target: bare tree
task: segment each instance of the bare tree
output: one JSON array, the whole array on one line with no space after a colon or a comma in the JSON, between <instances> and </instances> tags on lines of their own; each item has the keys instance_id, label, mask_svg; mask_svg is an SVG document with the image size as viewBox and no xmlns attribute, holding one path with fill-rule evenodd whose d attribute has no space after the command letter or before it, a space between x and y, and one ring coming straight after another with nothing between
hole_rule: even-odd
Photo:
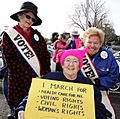
<instances>
[{"instance_id":1,"label":"bare tree","mask_svg":"<svg viewBox=\"0 0 120 119\"><path fill-rule=\"evenodd\" d=\"M110 43L116 39L116 36L115 31L112 25L108 24L104 24L103 28L102 28L105 33L105 40L103 45L105 46L109 43Z\"/></svg>"},{"instance_id":2,"label":"bare tree","mask_svg":"<svg viewBox=\"0 0 120 119\"><path fill-rule=\"evenodd\" d=\"M107 16L108 16L109 11L106 11L105 8L105 2L102 2L102 0L89 0L89 11L88 15L89 13L88 27L96 27L102 29L105 33L105 40L104 45L105 45L109 42L113 40L115 37L115 30L113 28L112 23L111 25L110 21ZM84 32L86 29L86 19L87 15L86 10L86 3L84 3L80 2L79 4L75 5L75 10L73 14L74 15L69 15L70 21L70 27L73 27L82 29Z\"/></svg>"},{"instance_id":3,"label":"bare tree","mask_svg":"<svg viewBox=\"0 0 120 119\"><path fill-rule=\"evenodd\" d=\"M89 27L93 26L99 28L103 28L104 24L106 24L107 20L108 22L107 18L107 14L108 14L105 9L105 2L102 2L102 0L90 0L89 5L89 18L88 25ZM87 16L86 9L86 4L81 2L82 3L80 3L76 5L75 6L75 10L73 14L74 15L69 15L70 21L71 19L70 26L82 29L84 31L86 28L86 14Z\"/></svg>"}]
</instances>

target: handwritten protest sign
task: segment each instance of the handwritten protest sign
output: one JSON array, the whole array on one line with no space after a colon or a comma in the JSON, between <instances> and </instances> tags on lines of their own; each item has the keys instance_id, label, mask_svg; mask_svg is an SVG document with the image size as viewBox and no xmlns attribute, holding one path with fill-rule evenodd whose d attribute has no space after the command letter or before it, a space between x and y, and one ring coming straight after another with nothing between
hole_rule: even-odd
<instances>
[{"instance_id":1,"label":"handwritten protest sign","mask_svg":"<svg viewBox=\"0 0 120 119\"><path fill-rule=\"evenodd\" d=\"M34 78L32 81L27 103L25 113L25 119L95 119L94 99L94 97L93 86L91 85L86 84L82 84L67 82L57 81L44 79Z\"/></svg>"}]
</instances>

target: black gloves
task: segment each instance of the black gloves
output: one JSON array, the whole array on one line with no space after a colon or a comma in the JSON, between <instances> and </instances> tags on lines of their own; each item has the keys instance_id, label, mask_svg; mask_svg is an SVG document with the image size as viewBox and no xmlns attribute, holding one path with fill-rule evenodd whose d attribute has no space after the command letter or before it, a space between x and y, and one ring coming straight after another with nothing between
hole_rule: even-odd
<instances>
[{"instance_id":1,"label":"black gloves","mask_svg":"<svg viewBox=\"0 0 120 119\"><path fill-rule=\"evenodd\" d=\"M111 119L112 115L112 113L108 110L106 108L106 117L109 117Z\"/></svg>"}]
</instances>

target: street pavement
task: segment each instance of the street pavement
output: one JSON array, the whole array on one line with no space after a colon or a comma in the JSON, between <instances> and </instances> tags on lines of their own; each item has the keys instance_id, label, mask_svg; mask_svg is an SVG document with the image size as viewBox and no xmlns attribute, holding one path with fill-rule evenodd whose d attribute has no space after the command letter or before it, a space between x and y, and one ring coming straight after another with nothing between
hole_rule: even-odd
<instances>
[{"instance_id":1,"label":"street pavement","mask_svg":"<svg viewBox=\"0 0 120 119\"><path fill-rule=\"evenodd\" d=\"M9 111L8 110L8 106L5 99L3 94L0 92L0 119L7 119L7 115Z\"/></svg>"},{"instance_id":2,"label":"street pavement","mask_svg":"<svg viewBox=\"0 0 120 119\"><path fill-rule=\"evenodd\" d=\"M5 98L3 94L2 93L2 82L0 78L0 119L7 119L7 114L9 113L9 109Z\"/></svg>"},{"instance_id":3,"label":"street pavement","mask_svg":"<svg viewBox=\"0 0 120 119\"><path fill-rule=\"evenodd\" d=\"M120 92L118 93L110 93L110 98L113 105L113 107L115 111L116 115L116 119L120 119Z\"/></svg>"}]
</instances>

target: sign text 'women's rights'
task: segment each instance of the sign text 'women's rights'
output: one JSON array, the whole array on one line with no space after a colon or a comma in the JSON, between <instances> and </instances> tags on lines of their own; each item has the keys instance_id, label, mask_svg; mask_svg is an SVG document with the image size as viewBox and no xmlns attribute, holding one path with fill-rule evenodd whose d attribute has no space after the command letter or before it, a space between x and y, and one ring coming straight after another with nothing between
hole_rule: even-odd
<instances>
[{"instance_id":1,"label":"sign text 'women's rights'","mask_svg":"<svg viewBox=\"0 0 120 119\"><path fill-rule=\"evenodd\" d=\"M82 84L67 82L58 81L43 79L36 78L32 80L32 84L30 90L26 108L25 115L25 119L34 119L32 118L39 119L62 119L69 119L73 118L78 119L89 119L90 117L93 119L95 119L94 99L93 85L83 84Z\"/></svg>"}]
</instances>

